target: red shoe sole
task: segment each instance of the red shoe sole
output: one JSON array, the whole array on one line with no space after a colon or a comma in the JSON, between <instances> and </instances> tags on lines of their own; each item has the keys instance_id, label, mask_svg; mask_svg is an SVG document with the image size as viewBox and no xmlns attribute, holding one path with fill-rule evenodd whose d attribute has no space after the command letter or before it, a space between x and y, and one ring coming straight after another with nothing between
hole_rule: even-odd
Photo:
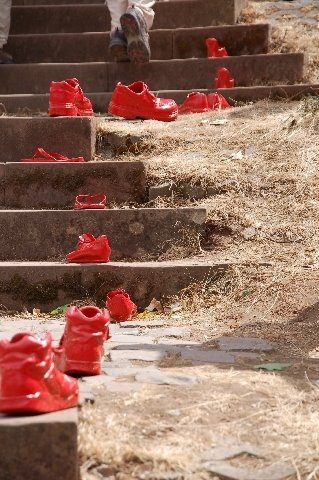
<instances>
[{"instance_id":1,"label":"red shoe sole","mask_svg":"<svg viewBox=\"0 0 319 480\"><path fill-rule=\"evenodd\" d=\"M91 362L72 360L65 360L63 363L64 368L63 369L64 373L68 374L81 375L99 375L101 372L101 366L100 362Z\"/></svg>"},{"instance_id":2,"label":"red shoe sole","mask_svg":"<svg viewBox=\"0 0 319 480\"><path fill-rule=\"evenodd\" d=\"M128 109L127 107L123 107L119 105L113 104L115 103L111 102L108 109L108 113L130 120L141 118L146 120L149 119L161 121L168 122L176 120L178 114L178 110L174 111L168 115L164 116L159 115L155 118L151 116L145 115L140 114Z\"/></svg>"},{"instance_id":3,"label":"red shoe sole","mask_svg":"<svg viewBox=\"0 0 319 480\"><path fill-rule=\"evenodd\" d=\"M49 108L49 115L52 116L78 116L78 108L74 105L70 104L66 104L64 105L50 105Z\"/></svg>"},{"instance_id":4,"label":"red shoe sole","mask_svg":"<svg viewBox=\"0 0 319 480\"><path fill-rule=\"evenodd\" d=\"M74 407L78 404L78 393L75 393L64 399L57 398L47 393L43 393L38 396L5 397L0 399L0 412L8 414L19 413L47 413Z\"/></svg>"}]
</instances>

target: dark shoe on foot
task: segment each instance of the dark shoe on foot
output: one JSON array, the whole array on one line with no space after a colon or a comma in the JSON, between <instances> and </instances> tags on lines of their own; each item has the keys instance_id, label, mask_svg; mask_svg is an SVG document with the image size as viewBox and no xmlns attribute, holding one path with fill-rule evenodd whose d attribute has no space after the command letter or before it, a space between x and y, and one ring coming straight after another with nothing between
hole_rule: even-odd
<instances>
[{"instance_id":1,"label":"dark shoe on foot","mask_svg":"<svg viewBox=\"0 0 319 480\"><path fill-rule=\"evenodd\" d=\"M1 48L0 51L0 64L12 64L13 62L13 58L9 53L5 52L3 48Z\"/></svg>"},{"instance_id":2,"label":"dark shoe on foot","mask_svg":"<svg viewBox=\"0 0 319 480\"><path fill-rule=\"evenodd\" d=\"M109 52L116 62L125 62L129 61L127 50L127 42L126 38L124 34L121 30L117 29L115 31L111 33L111 35L109 47Z\"/></svg>"},{"instance_id":3,"label":"dark shoe on foot","mask_svg":"<svg viewBox=\"0 0 319 480\"><path fill-rule=\"evenodd\" d=\"M133 6L126 13L121 16L120 20L123 32L128 42L128 55L131 62L139 64L150 62L150 55L149 36L143 15Z\"/></svg>"}]
</instances>

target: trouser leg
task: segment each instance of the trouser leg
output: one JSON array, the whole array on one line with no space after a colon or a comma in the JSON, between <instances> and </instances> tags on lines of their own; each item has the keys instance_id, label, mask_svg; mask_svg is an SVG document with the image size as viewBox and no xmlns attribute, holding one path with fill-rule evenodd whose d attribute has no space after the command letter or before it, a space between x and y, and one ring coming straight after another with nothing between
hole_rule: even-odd
<instances>
[{"instance_id":1,"label":"trouser leg","mask_svg":"<svg viewBox=\"0 0 319 480\"><path fill-rule=\"evenodd\" d=\"M110 13L111 19L111 31L113 31L117 28L121 29L120 18L126 11L128 7L128 0L106 0L107 5Z\"/></svg>"},{"instance_id":2,"label":"trouser leg","mask_svg":"<svg viewBox=\"0 0 319 480\"><path fill-rule=\"evenodd\" d=\"M0 48L2 48L7 42L8 37L9 33L10 24L11 2L11 0L0 0Z\"/></svg>"},{"instance_id":3,"label":"trouser leg","mask_svg":"<svg viewBox=\"0 0 319 480\"><path fill-rule=\"evenodd\" d=\"M144 17L147 27L148 31L152 26L154 18L154 11L152 8L155 2L154 0L128 0L128 8L132 7L134 5L136 9L137 7Z\"/></svg>"}]
</instances>

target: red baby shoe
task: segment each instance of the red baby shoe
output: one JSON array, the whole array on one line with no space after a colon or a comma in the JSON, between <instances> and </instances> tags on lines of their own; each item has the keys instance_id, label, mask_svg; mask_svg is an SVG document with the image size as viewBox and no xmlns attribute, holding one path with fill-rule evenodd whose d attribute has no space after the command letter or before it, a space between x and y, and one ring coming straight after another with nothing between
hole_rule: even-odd
<instances>
[{"instance_id":1,"label":"red baby shoe","mask_svg":"<svg viewBox=\"0 0 319 480\"><path fill-rule=\"evenodd\" d=\"M69 253L65 258L71 263L100 263L109 262L109 258L111 253L111 249L109 245L107 236L103 235L96 238L90 233L84 233L79 237L79 241L76 250Z\"/></svg>"},{"instance_id":2,"label":"red baby shoe","mask_svg":"<svg viewBox=\"0 0 319 480\"><path fill-rule=\"evenodd\" d=\"M224 68L219 68L217 71L217 76L215 79L214 84L215 88L233 88L235 83L235 82L234 78L232 78L228 69Z\"/></svg>"},{"instance_id":3,"label":"red baby shoe","mask_svg":"<svg viewBox=\"0 0 319 480\"><path fill-rule=\"evenodd\" d=\"M76 380L65 375L57 369L53 361L52 339L49 332L42 341L31 333L18 333L9 340L0 340L0 413L45 413L64 409L76 406L78 402L78 385Z\"/></svg>"},{"instance_id":4,"label":"red baby shoe","mask_svg":"<svg viewBox=\"0 0 319 480\"><path fill-rule=\"evenodd\" d=\"M108 293L106 300L106 305L113 320L117 322L121 322L125 321L130 320L133 314L137 311L137 307L132 301L129 296L124 289L119 288Z\"/></svg>"},{"instance_id":5,"label":"red baby shoe","mask_svg":"<svg viewBox=\"0 0 319 480\"><path fill-rule=\"evenodd\" d=\"M227 57L228 55L227 51L225 47L220 47L218 42L216 38L207 38L205 42L206 44L207 50L207 54L208 58L215 57Z\"/></svg>"},{"instance_id":6,"label":"red baby shoe","mask_svg":"<svg viewBox=\"0 0 319 480\"><path fill-rule=\"evenodd\" d=\"M83 194L76 196L76 199L74 207L76 209L105 209L106 207L106 198L105 194L95 194L91 195L87 194Z\"/></svg>"},{"instance_id":7,"label":"red baby shoe","mask_svg":"<svg viewBox=\"0 0 319 480\"><path fill-rule=\"evenodd\" d=\"M49 104L49 116L92 116L93 114L92 105L89 99L85 97L77 79L73 78L74 79L68 79L58 82L52 81L50 85Z\"/></svg>"},{"instance_id":8,"label":"red baby shoe","mask_svg":"<svg viewBox=\"0 0 319 480\"><path fill-rule=\"evenodd\" d=\"M192 92L187 95L187 96L185 100L182 105L179 106L178 109L179 114L192 113L200 113L208 111L208 108L207 97L204 93L196 92Z\"/></svg>"},{"instance_id":9,"label":"red baby shoe","mask_svg":"<svg viewBox=\"0 0 319 480\"><path fill-rule=\"evenodd\" d=\"M109 329L110 318L107 310L101 310L94 306L86 306L80 307L70 306L66 312L66 323L63 335L61 339L58 347L54 349L55 357L55 363L61 371L78 375L96 375L101 373L101 360L103 356L103 343L110 338Z\"/></svg>"},{"instance_id":10,"label":"red baby shoe","mask_svg":"<svg viewBox=\"0 0 319 480\"><path fill-rule=\"evenodd\" d=\"M127 119L135 119L139 118L144 119L152 119L166 122L176 120L178 113L178 107L174 100L157 98L149 90L148 86L140 80L128 86L125 86L119 82L114 91L107 112Z\"/></svg>"},{"instance_id":11,"label":"red baby shoe","mask_svg":"<svg viewBox=\"0 0 319 480\"><path fill-rule=\"evenodd\" d=\"M27 163L36 162L65 162L63 163L70 162L83 162L85 161L83 157L67 158L69 157L64 156L61 154L54 152L47 152L43 149L41 148L37 148L35 152L31 158L26 159L22 159L21 162L29 162Z\"/></svg>"},{"instance_id":12,"label":"red baby shoe","mask_svg":"<svg viewBox=\"0 0 319 480\"><path fill-rule=\"evenodd\" d=\"M210 109L214 110L230 108L230 105L226 99L220 94L216 93L212 93L207 95L208 105Z\"/></svg>"}]
</instances>

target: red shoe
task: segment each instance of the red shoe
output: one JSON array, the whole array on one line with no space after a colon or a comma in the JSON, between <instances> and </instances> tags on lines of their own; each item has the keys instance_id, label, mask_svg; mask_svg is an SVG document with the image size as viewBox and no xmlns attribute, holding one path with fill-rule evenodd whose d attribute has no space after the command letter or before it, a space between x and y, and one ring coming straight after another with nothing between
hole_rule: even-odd
<instances>
[{"instance_id":1,"label":"red shoe","mask_svg":"<svg viewBox=\"0 0 319 480\"><path fill-rule=\"evenodd\" d=\"M62 372L77 374L96 375L101 373L101 360L103 356L103 343L110 338L109 329L110 318L107 310L101 310L94 306L77 307L73 306L67 309L66 314L66 324L63 335L60 341L59 347L54 350L55 356L55 363Z\"/></svg>"},{"instance_id":2,"label":"red shoe","mask_svg":"<svg viewBox=\"0 0 319 480\"><path fill-rule=\"evenodd\" d=\"M106 207L106 198L105 194L95 194L91 195L87 194L84 194L76 196L76 199L74 207L76 209L105 209Z\"/></svg>"},{"instance_id":3,"label":"red shoe","mask_svg":"<svg viewBox=\"0 0 319 480\"><path fill-rule=\"evenodd\" d=\"M57 369L53 361L52 340L49 332L43 341L31 333L18 333L9 340L0 340L0 413L45 413L64 409L76 406L78 402L78 385L76 380L65 375Z\"/></svg>"},{"instance_id":4,"label":"red shoe","mask_svg":"<svg viewBox=\"0 0 319 480\"><path fill-rule=\"evenodd\" d=\"M119 288L108 293L106 300L106 305L113 320L117 322L121 322L125 321L130 320L133 314L137 312L137 307L131 300L128 294L123 289Z\"/></svg>"},{"instance_id":5,"label":"red shoe","mask_svg":"<svg viewBox=\"0 0 319 480\"><path fill-rule=\"evenodd\" d=\"M77 79L73 78L74 79L68 79L58 82L52 81L50 85L49 106L49 116L92 116L93 114L92 105L89 99L85 97Z\"/></svg>"},{"instance_id":6,"label":"red shoe","mask_svg":"<svg viewBox=\"0 0 319 480\"><path fill-rule=\"evenodd\" d=\"M217 71L217 76L215 79L215 83L214 81L215 88L233 88L235 84L235 80L231 76L229 70L225 68L219 68Z\"/></svg>"},{"instance_id":7,"label":"red shoe","mask_svg":"<svg viewBox=\"0 0 319 480\"><path fill-rule=\"evenodd\" d=\"M212 93L207 95L208 105L210 109L214 110L230 108L230 105L226 99L220 94L216 93Z\"/></svg>"},{"instance_id":8,"label":"red shoe","mask_svg":"<svg viewBox=\"0 0 319 480\"><path fill-rule=\"evenodd\" d=\"M206 44L207 50L207 54L208 58L215 57L227 57L228 55L227 51L225 47L220 47L218 42L216 38L207 38L205 42Z\"/></svg>"},{"instance_id":9,"label":"red shoe","mask_svg":"<svg viewBox=\"0 0 319 480\"><path fill-rule=\"evenodd\" d=\"M150 92L148 86L140 80L128 86L125 86L119 82L114 91L108 109L108 113L125 118L130 120L139 118L144 119L152 119L162 121L172 121L176 119L178 114L178 107L174 100L157 98Z\"/></svg>"},{"instance_id":10,"label":"red shoe","mask_svg":"<svg viewBox=\"0 0 319 480\"><path fill-rule=\"evenodd\" d=\"M83 162L85 161L83 157L68 158L58 153L52 152L47 152L43 149L41 148L37 148L32 158L26 159L22 159L21 162L55 162Z\"/></svg>"},{"instance_id":11,"label":"red shoe","mask_svg":"<svg viewBox=\"0 0 319 480\"><path fill-rule=\"evenodd\" d=\"M183 104L178 107L178 110L179 114L192 113L200 113L208 111L208 106L207 97L204 93L196 92L191 92L191 93L187 95L187 97L183 103Z\"/></svg>"},{"instance_id":12,"label":"red shoe","mask_svg":"<svg viewBox=\"0 0 319 480\"><path fill-rule=\"evenodd\" d=\"M71 263L100 263L109 262L109 258L111 253L111 249L108 242L108 238L104 235L102 235L96 238L90 233L84 233L79 237L79 241L76 250L71 252L67 254L66 259Z\"/></svg>"}]
</instances>

